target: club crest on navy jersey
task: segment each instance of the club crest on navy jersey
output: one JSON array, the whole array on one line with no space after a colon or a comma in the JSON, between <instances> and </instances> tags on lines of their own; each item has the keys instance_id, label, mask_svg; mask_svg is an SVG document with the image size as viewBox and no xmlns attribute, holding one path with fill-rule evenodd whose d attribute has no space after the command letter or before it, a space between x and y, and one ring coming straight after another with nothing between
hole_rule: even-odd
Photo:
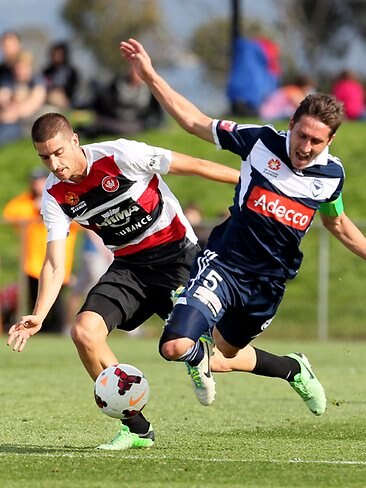
<instances>
[{"instance_id":1,"label":"club crest on navy jersey","mask_svg":"<svg viewBox=\"0 0 366 488\"><path fill-rule=\"evenodd\" d=\"M322 181L318 179L314 179L311 185L312 192L314 196L314 197L318 197L322 194L324 189L324 185Z\"/></svg>"}]
</instances>

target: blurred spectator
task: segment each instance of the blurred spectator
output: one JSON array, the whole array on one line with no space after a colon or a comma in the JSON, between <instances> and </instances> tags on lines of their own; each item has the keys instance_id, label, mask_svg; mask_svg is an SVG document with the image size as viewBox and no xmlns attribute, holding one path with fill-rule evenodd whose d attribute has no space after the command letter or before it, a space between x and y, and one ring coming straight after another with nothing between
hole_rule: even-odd
<instances>
[{"instance_id":1,"label":"blurred spectator","mask_svg":"<svg viewBox=\"0 0 366 488\"><path fill-rule=\"evenodd\" d=\"M32 309L37 297L38 283L46 249L47 232L40 215L40 206L42 193L48 173L44 168L40 167L34 169L30 175L29 184L29 189L25 192L9 201L5 206L3 214L5 219L14 224L20 229L22 241L22 262L24 274L26 275L28 288L28 299ZM66 325L66 312L67 308L64 302L64 289L63 289L45 320L42 330L46 332L59 333L63 331ZM77 225L70 227L70 234L66 242L67 244L66 249L67 263L65 271L65 276L64 287L69 282L74 254L77 230Z\"/></svg>"},{"instance_id":2,"label":"blurred spectator","mask_svg":"<svg viewBox=\"0 0 366 488\"><path fill-rule=\"evenodd\" d=\"M12 68L19 55L21 51L21 41L19 35L14 31L7 31L2 34L0 41L0 48L2 55L0 66L0 85L4 83L8 83L12 80L13 76Z\"/></svg>"},{"instance_id":3,"label":"blurred spectator","mask_svg":"<svg viewBox=\"0 0 366 488\"><path fill-rule=\"evenodd\" d=\"M41 75L34 73L33 66L33 55L28 51L21 51L12 68L13 78L5 80L0 85L0 145L4 144L13 140L21 139L27 135L34 117L40 114L41 110L45 103L46 99L46 89Z\"/></svg>"},{"instance_id":4,"label":"blurred spectator","mask_svg":"<svg viewBox=\"0 0 366 488\"><path fill-rule=\"evenodd\" d=\"M143 130L161 126L164 120L164 113L160 105L143 81L139 78L134 69L130 69L129 73L123 77L117 75L107 87L100 87L97 91L92 107L95 112L96 118L95 123L86 129L81 130L85 135L91 137L108 134L115 135L123 135L137 133Z\"/></svg>"},{"instance_id":5,"label":"blurred spectator","mask_svg":"<svg viewBox=\"0 0 366 488\"><path fill-rule=\"evenodd\" d=\"M259 112L260 118L265 121L282 120L287 119L292 116L300 103L307 95L315 91L315 87L313 81L305 75L298 75L292 83L286 84L278 88L268 96L260 107Z\"/></svg>"},{"instance_id":6,"label":"blurred spectator","mask_svg":"<svg viewBox=\"0 0 366 488\"><path fill-rule=\"evenodd\" d=\"M19 288L17 283L12 283L1 288L0 289L0 335L5 331L3 330L8 330L11 325L16 321L18 309L18 288Z\"/></svg>"},{"instance_id":7,"label":"blurred spectator","mask_svg":"<svg viewBox=\"0 0 366 488\"><path fill-rule=\"evenodd\" d=\"M98 235L91 231L86 230L83 234L82 239L82 244L80 250L80 258L79 269L76 276L76 281L72 287L69 299L69 324L75 317L89 290L96 284L99 279L105 272L113 259L113 255L105 245L102 240Z\"/></svg>"},{"instance_id":8,"label":"blurred spectator","mask_svg":"<svg viewBox=\"0 0 366 488\"><path fill-rule=\"evenodd\" d=\"M46 82L47 94L47 103L50 105L62 110L66 110L73 107L76 99L76 94L78 86L79 76L77 70L71 63L69 57L69 48L66 42L59 42L52 45L49 52L49 62L43 70L43 74Z\"/></svg>"},{"instance_id":9,"label":"blurred spectator","mask_svg":"<svg viewBox=\"0 0 366 488\"><path fill-rule=\"evenodd\" d=\"M331 91L336 98L344 104L345 113L348 119L362 119L366 118L365 103L365 89L361 82L358 79L355 73L349 70L343 70L333 85Z\"/></svg>"},{"instance_id":10,"label":"blurred spectator","mask_svg":"<svg viewBox=\"0 0 366 488\"><path fill-rule=\"evenodd\" d=\"M212 229L212 227L204 223L203 215L200 206L194 202L189 202L184 208L184 213L188 220L192 226L197 236L199 245L200 245L201 249L204 249L207 243L208 238Z\"/></svg>"},{"instance_id":11,"label":"blurred spectator","mask_svg":"<svg viewBox=\"0 0 366 488\"><path fill-rule=\"evenodd\" d=\"M280 50L278 45L269 39L262 37L253 38L253 39L238 37L234 42L231 68L229 74L227 86L227 93L230 103L230 107L232 115L249 116L257 116L260 106L266 98L278 85L278 80L281 74L280 57Z\"/></svg>"}]
</instances>

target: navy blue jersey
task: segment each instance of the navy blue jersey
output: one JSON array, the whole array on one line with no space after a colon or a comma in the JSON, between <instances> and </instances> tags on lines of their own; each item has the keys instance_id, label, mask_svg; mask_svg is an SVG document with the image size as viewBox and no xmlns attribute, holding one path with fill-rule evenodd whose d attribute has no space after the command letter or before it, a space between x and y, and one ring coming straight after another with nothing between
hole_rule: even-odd
<instances>
[{"instance_id":1,"label":"navy blue jersey","mask_svg":"<svg viewBox=\"0 0 366 488\"><path fill-rule=\"evenodd\" d=\"M233 205L230 209L231 217L212 231L207 247L218 254L222 266L227 267L233 271L252 273L256 275L267 276L289 279L295 277L302 260L302 253L299 246L302 239L312 223L316 211L322 202L331 202L337 199L341 192L344 180L344 172L341 162L336 158L330 155L327 147L306 169L298 170L292 167L289 157L289 143L290 133L285 131L278 132L272 126L243 125L228 121L214 121L213 130L215 141L219 149L226 149L240 156L242 161L240 181L236 187Z\"/></svg>"}]
</instances>

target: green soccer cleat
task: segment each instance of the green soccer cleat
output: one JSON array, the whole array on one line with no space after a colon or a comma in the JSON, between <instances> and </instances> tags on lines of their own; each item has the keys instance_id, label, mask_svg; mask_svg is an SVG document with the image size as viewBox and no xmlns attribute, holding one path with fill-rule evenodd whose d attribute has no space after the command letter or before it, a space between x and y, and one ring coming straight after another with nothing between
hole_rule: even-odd
<instances>
[{"instance_id":1,"label":"green soccer cleat","mask_svg":"<svg viewBox=\"0 0 366 488\"><path fill-rule=\"evenodd\" d=\"M144 448L153 446L155 438L153 429L151 424L148 431L146 434L138 434L130 432L129 428L122 423L120 430L111 442L98 446L97 449L104 450L126 450L132 448Z\"/></svg>"},{"instance_id":2,"label":"green soccer cleat","mask_svg":"<svg viewBox=\"0 0 366 488\"><path fill-rule=\"evenodd\" d=\"M204 356L201 362L196 366L192 366L185 362L189 376L190 375L192 384L197 398L200 403L205 406L209 406L214 400L216 392L215 386L215 382L213 378L210 365L213 348L212 338L208 336L201 336L200 341L202 342L204 350Z\"/></svg>"},{"instance_id":3,"label":"green soccer cleat","mask_svg":"<svg viewBox=\"0 0 366 488\"><path fill-rule=\"evenodd\" d=\"M153 429L151 425L152 424L150 424L148 432L145 434L138 434L136 438L134 439L133 448L146 448L151 447L154 445L155 437Z\"/></svg>"},{"instance_id":4,"label":"green soccer cleat","mask_svg":"<svg viewBox=\"0 0 366 488\"><path fill-rule=\"evenodd\" d=\"M326 398L324 390L321 384L313 372L309 361L305 355L301 353L291 353L286 355L297 361L300 365L300 373L294 376L294 380L289 382L290 386L297 392L312 413L318 416L322 415L326 409Z\"/></svg>"},{"instance_id":5,"label":"green soccer cleat","mask_svg":"<svg viewBox=\"0 0 366 488\"><path fill-rule=\"evenodd\" d=\"M121 428L115 437L108 443L99 445L96 449L105 450L126 450L133 447L135 443L139 437L137 434L131 433L128 427L122 424L121 423Z\"/></svg>"}]
</instances>

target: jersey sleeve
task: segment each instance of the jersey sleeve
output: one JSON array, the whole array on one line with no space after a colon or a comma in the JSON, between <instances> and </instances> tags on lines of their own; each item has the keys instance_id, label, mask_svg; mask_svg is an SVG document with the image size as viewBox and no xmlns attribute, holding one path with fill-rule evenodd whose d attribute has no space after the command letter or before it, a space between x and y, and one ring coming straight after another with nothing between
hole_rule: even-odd
<instances>
[{"instance_id":1,"label":"jersey sleeve","mask_svg":"<svg viewBox=\"0 0 366 488\"><path fill-rule=\"evenodd\" d=\"M70 225L72 220L64 213L54 198L45 189L42 197L41 212L43 219L45 225L47 229L47 242L57 240L64 239L68 236L69 232Z\"/></svg>"},{"instance_id":2,"label":"jersey sleeve","mask_svg":"<svg viewBox=\"0 0 366 488\"><path fill-rule=\"evenodd\" d=\"M151 146L141 142L140 142L121 139L117 141L117 150L115 154L115 160L122 171L127 166L132 172L155 174L168 174L170 167L172 158L172 154L170 150L164 149L159 147Z\"/></svg>"},{"instance_id":3,"label":"jersey sleeve","mask_svg":"<svg viewBox=\"0 0 366 488\"><path fill-rule=\"evenodd\" d=\"M324 202L320 204L319 211L321 214L329 216L334 217L338 216L342 214L344 210L344 207L342 198L342 194L340 192L340 195L334 200L330 202Z\"/></svg>"},{"instance_id":4,"label":"jersey sleeve","mask_svg":"<svg viewBox=\"0 0 366 488\"><path fill-rule=\"evenodd\" d=\"M338 182L337 187L331 196L324 202L320 203L319 210L320 213L331 217L335 217L340 215L344 212L344 208L342 196L342 192L345 179L345 174L343 166L338 158L331 157L331 164L328 163L328 166L334 171L335 169Z\"/></svg>"},{"instance_id":5,"label":"jersey sleeve","mask_svg":"<svg viewBox=\"0 0 366 488\"><path fill-rule=\"evenodd\" d=\"M263 126L251 124L237 124L236 122L225 120L214 120L212 126L214 140L218 149L225 149L239 155L244 159L249 155L254 145L260 137Z\"/></svg>"}]
</instances>

